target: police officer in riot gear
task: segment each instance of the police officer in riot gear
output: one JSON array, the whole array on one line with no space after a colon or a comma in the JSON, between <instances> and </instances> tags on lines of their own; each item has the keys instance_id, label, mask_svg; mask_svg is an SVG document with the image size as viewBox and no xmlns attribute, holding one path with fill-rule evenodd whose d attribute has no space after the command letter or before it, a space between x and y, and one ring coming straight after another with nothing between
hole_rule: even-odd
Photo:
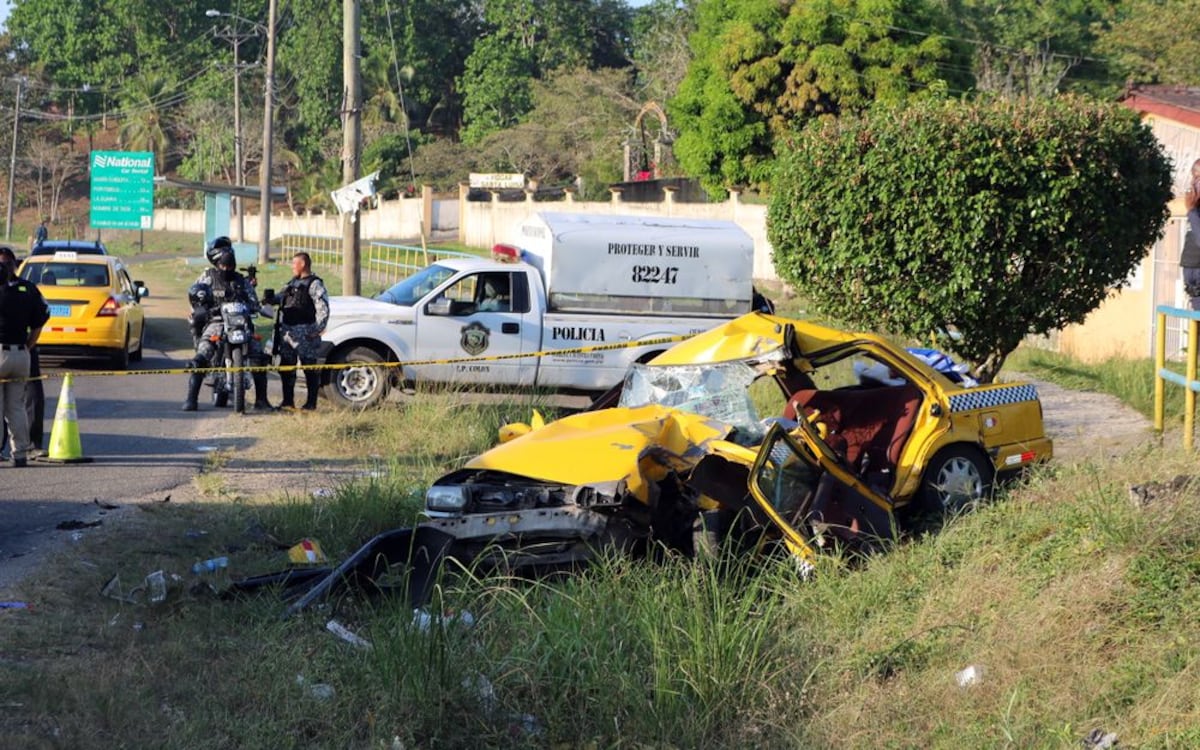
<instances>
[{"instance_id":1,"label":"police officer in riot gear","mask_svg":"<svg viewBox=\"0 0 1200 750\"><path fill-rule=\"evenodd\" d=\"M293 277L279 294L266 301L279 305L279 324L275 341L275 352L280 355L280 366L295 366L298 360L304 370L307 395L303 410L315 410L317 403L320 373L307 367L315 363L321 335L325 328L329 317L328 293L321 279L311 272L311 259L308 253L298 251L292 259ZM294 408L295 370L280 370L283 395L282 409Z\"/></svg>"},{"instance_id":2,"label":"police officer in riot gear","mask_svg":"<svg viewBox=\"0 0 1200 750\"><path fill-rule=\"evenodd\" d=\"M217 350L212 338L221 336L223 325L219 307L225 302L240 301L246 305L251 316L258 314L261 308L254 286L236 270L236 261L231 240L222 235L210 241L206 247L205 254L212 267L204 271L189 290L188 295L192 308L190 319L196 353L188 366L198 369L212 367ZM271 410L267 397L266 371L252 372L255 395L254 410ZM189 375L187 396L182 408L186 411L197 411L198 395L205 375L195 371ZM257 340L252 338L249 343L249 363L256 366L267 365L267 360Z\"/></svg>"}]
</instances>

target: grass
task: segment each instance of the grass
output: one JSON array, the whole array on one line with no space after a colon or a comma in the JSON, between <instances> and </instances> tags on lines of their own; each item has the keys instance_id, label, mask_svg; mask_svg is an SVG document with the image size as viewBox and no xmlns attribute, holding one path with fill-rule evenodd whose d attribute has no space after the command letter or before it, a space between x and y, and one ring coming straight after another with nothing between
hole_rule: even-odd
<instances>
[{"instance_id":1,"label":"grass","mask_svg":"<svg viewBox=\"0 0 1200 750\"><path fill-rule=\"evenodd\" d=\"M1199 739L1200 707L1192 687L1200 667L1200 625L1192 615L1200 602L1200 510L1193 485L1162 491L1144 508L1129 503L1127 486L1191 471L1191 457L1153 447L1112 463L1047 468L976 512L953 519L940 533L909 539L864 562L824 556L811 580L801 581L788 560L635 562L612 557L581 576L537 583L466 577L445 583L433 612L448 614L444 622L424 626L400 600L339 596L328 606L281 621L282 602L272 591L247 600L217 600L204 579L186 572L193 561L228 554L235 576L285 568L276 540L316 539L337 560L379 531L412 523L427 481L487 444L502 413L526 411L534 402L470 405L452 392L425 395L423 408L302 416L307 429L332 435L320 459L360 467L328 497L276 492L242 497L216 491L191 503L151 504L100 538L86 538L22 591L34 610L8 612L0 691L0 730L13 747L229 747L1068 747L1097 727L1118 733L1124 746L1187 747ZM128 588L158 568L178 576L164 605L120 602L96 594L113 574ZM213 458L206 470L216 475L279 450L265 435L247 455ZM323 629L332 617L375 645L370 651L354 648ZM975 685L959 687L954 675L970 665L982 675Z\"/></svg>"},{"instance_id":2,"label":"grass","mask_svg":"<svg viewBox=\"0 0 1200 750\"><path fill-rule=\"evenodd\" d=\"M192 499L143 505L72 547L10 597L30 602L33 610L0 610L7 631L0 647L0 735L9 747L299 748L1076 747L1094 729L1117 733L1122 746L1166 749L1200 745L1200 704L1194 687L1200 668L1200 563L1200 512L1196 483L1157 488L1146 505L1130 503L1128 487L1194 472L1194 456L1151 445L1116 461L1050 465L973 512L864 561L822 556L811 579L801 581L788 560L634 562L614 557L573 578L535 583L467 576L445 581L427 625L399 600L338 596L326 606L283 621L276 592L239 600L215 599L211 579L187 573L194 561L227 554L235 576L281 569L287 564L277 543L316 538L334 561L377 532L413 522L428 482L492 443L500 423L549 406L543 397L499 398L482 404L441 388L379 410L248 421L263 428L246 451L211 456ZM272 489L234 492L237 470L271 464L284 455L336 490L330 495ZM114 574L127 591L156 569L173 575L167 602L119 601L97 593ZM335 618L374 645L357 649L324 630ZM955 676L970 665L981 677L961 687ZM290 440L300 430L322 441Z\"/></svg>"},{"instance_id":3,"label":"grass","mask_svg":"<svg viewBox=\"0 0 1200 750\"><path fill-rule=\"evenodd\" d=\"M1018 349L1005 363L1005 371L1018 371L1052 382L1069 389L1094 391L1112 395L1149 418L1153 418L1155 405L1155 370L1153 360L1147 359L1110 358L1096 363L1085 363L1055 352L1036 349ZM1181 387L1168 383L1164 392L1164 414L1168 422L1181 422L1185 412L1185 394ZM1167 366L1182 375L1184 371L1182 363L1171 363Z\"/></svg>"}]
</instances>

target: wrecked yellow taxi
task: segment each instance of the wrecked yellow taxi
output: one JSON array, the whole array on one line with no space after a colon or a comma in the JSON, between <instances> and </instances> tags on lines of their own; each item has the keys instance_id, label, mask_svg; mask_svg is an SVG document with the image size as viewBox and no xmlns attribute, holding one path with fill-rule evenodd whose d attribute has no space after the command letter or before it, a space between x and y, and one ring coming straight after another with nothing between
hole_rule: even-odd
<instances>
[{"instance_id":1,"label":"wrecked yellow taxi","mask_svg":"<svg viewBox=\"0 0 1200 750\"><path fill-rule=\"evenodd\" d=\"M1052 457L1052 442L1044 433L1042 411L1034 385L1024 383L973 385L956 382L921 359L876 335L843 332L797 320L754 312L674 346L645 365L634 365L622 385L600 402L613 404L544 424L509 426L503 431L509 439L434 483L426 496L429 525L468 543L539 556L571 561L602 545L637 548L656 542L691 553L698 528L720 543L730 540L759 544L763 531L776 535L796 554L810 559L814 548L836 539L860 545L896 536L898 510L957 508L987 496L998 476L1019 471Z\"/></svg>"},{"instance_id":2,"label":"wrecked yellow taxi","mask_svg":"<svg viewBox=\"0 0 1200 750\"><path fill-rule=\"evenodd\" d=\"M988 496L996 480L1052 458L1052 441L1044 434L1042 409L1034 385L1023 383L975 385L876 335L846 332L769 314L751 313L678 344L647 363L633 366L623 382L583 412L547 423L505 425L498 445L441 478L426 491L426 519L416 527L379 535L349 560L322 587L355 574L369 580L381 571L380 560L409 565L412 601L422 600L440 563L449 557L478 570L550 569L584 563L602 550L618 549L636 555L666 548L690 555L700 546L751 552L767 546L788 551L808 566L819 548L832 545L864 549L897 536L910 513L960 508ZM323 593L316 589L298 607Z\"/></svg>"}]
</instances>

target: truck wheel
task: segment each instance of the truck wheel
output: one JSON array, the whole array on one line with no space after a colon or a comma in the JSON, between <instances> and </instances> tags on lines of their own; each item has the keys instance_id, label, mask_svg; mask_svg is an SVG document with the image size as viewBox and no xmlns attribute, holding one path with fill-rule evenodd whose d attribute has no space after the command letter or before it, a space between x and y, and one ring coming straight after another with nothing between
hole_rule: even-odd
<instances>
[{"instance_id":1,"label":"truck wheel","mask_svg":"<svg viewBox=\"0 0 1200 750\"><path fill-rule=\"evenodd\" d=\"M952 512L960 510L973 503L990 497L994 478L994 468L985 455L973 447L964 445L951 445L940 450L929 463L924 474L919 494L919 501L923 509L935 512Z\"/></svg>"},{"instance_id":2,"label":"truck wheel","mask_svg":"<svg viewBox=\"0 0 1200 750\"><path fill-rule=\"evenodd\" d=\"M383 361L379 354L367 347L357 347L336 355L330 361L334 364L355 364L360 363L364 365L333 370L330 375L329 382L325 389L325 396L335 405L342 408L363 409L380 403L387 397L390 374L387 368L369 366Z\"/></svg>"}]
</instances>

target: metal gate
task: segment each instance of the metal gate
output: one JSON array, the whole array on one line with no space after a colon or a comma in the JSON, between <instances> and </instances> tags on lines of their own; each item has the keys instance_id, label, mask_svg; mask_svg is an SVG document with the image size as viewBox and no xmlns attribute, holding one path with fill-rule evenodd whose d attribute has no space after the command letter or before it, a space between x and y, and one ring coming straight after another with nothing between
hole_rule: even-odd
<instances>
[{"instance_id":1,"label":"metal gate","mask_svg":"<svg viewBox=\"0 0 1200 750\"><path fill-rule=\"evenodd\" d=\"M1152 250L1153 266L1152 292L1153 300L1149 313L1152 317L1150 340L1147 344L1148 355L1153 357L1159 319L1154 310L1163 305L1179 308L1188 308L1188 299L1183 289L1179 260L1183 240L1187 227L1186 217L1172 217L1166 224L1162 238L1156 243ZM1168 317L1166 324L1166 345L1165 352L1167 361L1181 361L1187 348L1187 320L1176 317Z\"/></svg>"}]
</instances>

